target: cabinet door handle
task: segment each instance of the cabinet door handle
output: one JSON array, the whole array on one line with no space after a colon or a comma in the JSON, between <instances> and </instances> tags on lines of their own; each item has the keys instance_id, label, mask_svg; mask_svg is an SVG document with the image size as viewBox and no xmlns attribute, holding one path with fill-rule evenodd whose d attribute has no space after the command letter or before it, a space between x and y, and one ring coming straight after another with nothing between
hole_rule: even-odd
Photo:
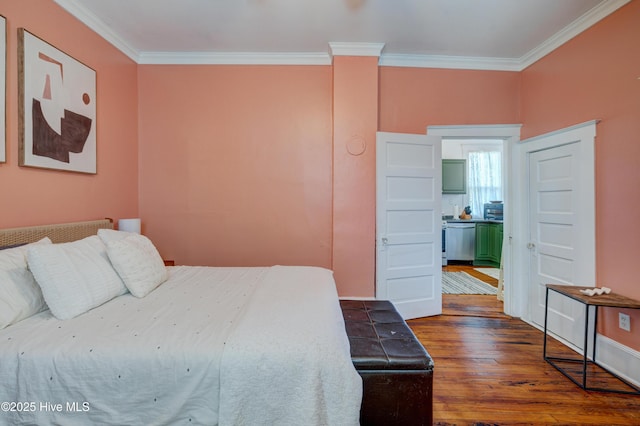
<instances>
[{"instance_id":1,"label":"cabinet door handle","mask_svg":"<svg viewBox=\"0 0 640 426\"><path fill-rule=\"evenodd\" d=\"M388 239L385 237L384 237L381 239L382 243L383 246L387 246L388 244Z\"/></svg>"},{"instance_id":2,"label":"cabinet door handle","mask_svg":"<svg viewBox=\"0 0 640 426\"><path fill-rule=\"evenodd\" d=\"M535 244L530 242L530 243L527 244L527 248L530 250L535 249Z\"/></svg>"}]
</instances>

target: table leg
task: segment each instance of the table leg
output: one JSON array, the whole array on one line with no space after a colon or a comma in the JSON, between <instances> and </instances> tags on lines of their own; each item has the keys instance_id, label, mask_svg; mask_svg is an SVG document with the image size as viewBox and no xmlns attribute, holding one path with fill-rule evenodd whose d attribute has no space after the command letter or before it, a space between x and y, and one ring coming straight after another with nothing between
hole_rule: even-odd
<instances>
[{"instance_id":1,"label":"table leg","mask_svg":"<svg viewBox=\"0 0 640 426\"><path fill-rule=\"evenodd\" d=\"M544 326L544 330L543 351L543 359L547 361L547 323L548 311L549 293L549 289L547 286L546 290L545 299L545 307Z\"/></svg>"},{"instance_id":2,"label":"table leg","mask_svg":"<svg viewBox=\"0 0 640 426\"><path fill-rule=\"evenodd\" d=\"M542 357L546 362L547 358L547 316L549 312L549 287L547 287L544 297L544 340L542 346Z\"/></svg>"},{"instance_id":3,"label":"table leg","mask_svg":"<svg viewBox=\"0 0 640 426\"><path fill-rule=\"evenodd\" d=\"M597 334L598 314L598 310L599 310L597 306L594 306L594 311L595 309L594 316L594 322L593 339L593 343L592 360L595 364L596 362L596 338Z\"/></svg>"},{"instance_id":4,"label":"table leg","mask_svg":"<svg viewBox=\"0 0 640 426\"><path fill-rule=\"evenodd\" d=\"M585 322L584 343L584 347L583 370L583 382L582 386L585 390L587 386L587 373L588 351L588 347L589 311L589 305L585 303Z\"/></svg>"}]
</instances>

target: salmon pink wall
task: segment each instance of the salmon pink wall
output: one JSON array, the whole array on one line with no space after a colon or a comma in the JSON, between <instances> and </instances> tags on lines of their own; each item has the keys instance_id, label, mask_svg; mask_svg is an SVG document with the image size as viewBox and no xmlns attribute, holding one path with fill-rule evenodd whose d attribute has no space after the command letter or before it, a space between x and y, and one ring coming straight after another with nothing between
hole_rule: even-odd
<instances>
[{"instance_id":1,"label":"salmon pink wall","mask_svg":"<svg viewBox=\"0 0 640 426\"><path fill-rule=\"evenodd\" d=\"M331 267L332 227L332 102L332 69L327 66L171 66L142 65L139 70L140 126L140 211L148 234L165 258L173 259L179 264L233 266L292 264Z\"/></svg>"},{"instance_id":2,"label":"salmon pink wall","mask_svg":"<svg viewBox=\"0 0 640 426\"><path fill-rule=\"evenodd\" d=\"M340 289L340 296L375 297L375 191L376 173L375 150L378 121L378 57L353 57L335 56L333 67L333 130L333 266L336 282Z\"/></svg>"},{"instance_id":3,"label":"salmon pink wall","mask_svg":"<svg viewBox=\"0 0 640 426\"><path fill-rule=\"evenodd\" d=\"M137 179L137 65L122 53L51 1L29 0L0 0L0 12L7 20L7 100L6 104L7 138L6 163L0 163L0 198L2 205L0 212L0 227L9 227L110 217L114 218L137 215L138 196ZM97 71L97 175L91 175L31 168L18 166L18 83L17 60L17 29L22 27Z\"/></svg>"},{"instance_id":4,"label":"salmon pink wall","mask_svg":"<svg viewBox=\"0 0 640 426\"><path fill-rule=\"evenodd\" d=\"M427 124L518 123L519 75L511 72L455 71L377 67L377 58L337 57L332 66L175 66L143 65L139 66L140 132L140 213L147 233L155 242L163 256L180 264L227 265L306 264L334 268L340 296L371 296L375 293L375 130L389 131L424 133ZM361 142L366 147L362 153L349 153L353 148Z\"/></svg>"},{"instance_id":5,"label":"salmon pink wall","mask_svg":"<svg viewBox=\"0 0 640 426\"><path fill-rule=\"evenodd\" d=\"M425 134L427 125L508 124L520 124L519 105L520 75L516 72L461 70L420 68L380 67L380 110L379 131Z\"/></svg>"},{"instance_id":6,"label":"salmon pink wall","mask_svg":"<svg viewBox=\"0 0 640 426\"><path fill-rule=\"evenodd\" d=\"M596 127L595 159L596 165L596 264L597 283L629 297L640 299L637 262L640 257L640 222L632 219L640 209L640 108L640 2L633 1L531 66L522 73L522 95L523 139L594 119L602 120ZM635 349L640 351L640 314L632 311L632 334L618 329L617 310L610 310L601 321L605 334Z\"/></svg>"}]
</instances>

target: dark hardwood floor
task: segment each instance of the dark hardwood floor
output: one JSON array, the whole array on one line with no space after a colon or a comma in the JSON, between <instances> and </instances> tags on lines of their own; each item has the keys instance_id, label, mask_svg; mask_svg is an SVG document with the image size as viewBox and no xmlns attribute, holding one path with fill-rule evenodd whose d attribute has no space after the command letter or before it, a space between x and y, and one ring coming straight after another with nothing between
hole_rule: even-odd
<instances>
[{"instance_id":1,"label":"dark hardwood floor","mask_svg":"<svg viewBox=\"0 0 640 426\"><path fill-rule=\"evenodd\" d=\"M407 321L434 360L434 424L441 425L534 425L552 424L575 425L640 425L640 396L584 391L542 359L543 333L520 320L509 317L502 312L502 304L493 296L467 295L443 295L443 315ZM576 354L553 340L548 346L554 353L572 355Z\"/></svg>"}]
</instances>

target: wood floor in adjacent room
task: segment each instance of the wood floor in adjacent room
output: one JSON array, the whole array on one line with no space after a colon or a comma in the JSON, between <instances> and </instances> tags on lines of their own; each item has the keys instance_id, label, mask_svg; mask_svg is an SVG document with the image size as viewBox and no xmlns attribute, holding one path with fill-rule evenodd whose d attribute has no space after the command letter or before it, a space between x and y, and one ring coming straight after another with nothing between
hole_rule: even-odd
<instances>
[{"instance_id":1,"label":"wood floor in adjacent room","mask_svg":"<svg viewBox=\"0 0 640 426\"><path fill-rule=\"evenodd\" d=\"M543 333L522 321L502 314L502 303L497 301L495 296L443 295L443 315L407 321L434 360L434 425L535 425L552 424L575 425L640 425L640 396L584 391L542 359ZM574 353L554 342L549 348L570 355Z\"/></svg>"}]
</instances>

